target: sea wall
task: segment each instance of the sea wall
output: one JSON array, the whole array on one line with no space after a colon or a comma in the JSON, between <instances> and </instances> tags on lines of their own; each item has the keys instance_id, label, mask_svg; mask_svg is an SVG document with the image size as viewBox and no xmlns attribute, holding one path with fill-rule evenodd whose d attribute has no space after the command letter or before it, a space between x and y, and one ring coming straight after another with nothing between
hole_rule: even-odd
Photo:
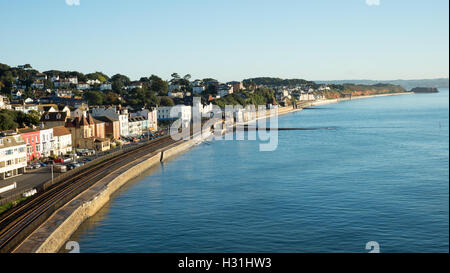
<instances>
[{"instance_id":1,"label":"sea wall","mask_svg":"<svg viewBox=\"0 0 450 273\"><path fill-rule=\"evenodd\" d=\"M58 210L42 225L36 230L20 245L15 249L14 253L52 253L57 252L84 221L96 213L109 201L112 194L129 181L138 176L146 170L152 167L157 166L160 162L184 152L200 141L191 139L174 145L170 147L134 161L112 172Z\"/></svg>"},{"instance_id":2,"label":"sea wall","mask_svg":"<svg viewBox=\"0 0 450 273\"><path fill-rule=\"evenodd\" d=\"M161 156L160 161L163 162L174 156L186 151L187 150L196 144L195 140L191 139L173 147L168 148L162 151L161 152Z\"/></svg>"}]
</instances>

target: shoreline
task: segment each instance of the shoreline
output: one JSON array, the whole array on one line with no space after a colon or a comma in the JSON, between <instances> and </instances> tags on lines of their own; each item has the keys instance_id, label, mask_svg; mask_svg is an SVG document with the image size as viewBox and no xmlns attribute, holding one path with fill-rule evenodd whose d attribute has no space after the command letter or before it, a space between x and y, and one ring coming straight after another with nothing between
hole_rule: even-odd
<instances>
[{"instance_id":1,"label":"shoreline","mask_svg":"<svg viewBox=\"0 0 450 273\"><path fill-rule=\"evenodd\" d=\"M15 248L14 253L53 253L58 252L72 235L86 219L97 213L106 203L110 201L112 195L121 187L145 171L152 168L168 159L178 155L199 144L208 139L210 133L207 137L201 136L199 140L196 136L192 136L189 140L184 141L175 145L171 145L145 157L137 159L119 168L100 180L59 209L53 214L40 226L23 241L20 245ZM300 111L310 106L332 104L350 100L385 96L414 94L410 92L405 93L398 93L362 96L350 98L336 99L330 99L312 102L297 108L291 106L279 108L277 116L281 116ZM256 120L270 117L270 111L266 111L265 117L259 117L254 120L241 123L239 124L247 124ZM223 135L238 124L236 124L230 128L225 125L222 132Z\"/></svg>"}]
</instances>

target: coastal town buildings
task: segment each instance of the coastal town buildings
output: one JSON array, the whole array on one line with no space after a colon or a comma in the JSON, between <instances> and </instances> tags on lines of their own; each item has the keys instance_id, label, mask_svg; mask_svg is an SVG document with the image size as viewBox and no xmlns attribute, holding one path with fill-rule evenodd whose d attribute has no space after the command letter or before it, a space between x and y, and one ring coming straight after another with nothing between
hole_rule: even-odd
<instances>
[{"instance_id":1,"label":"coastal town buildings","mask_svg":"<svg viewBox=\"0 0 450 273\"><path fill-rule=\"evenodd\" d=\"M72 151L72 138L71 133L68 129L63 126L58 126L53 128L53 133L54 139L52 155L56 156L57 157L68 154Z\"/></svg>"},{"instance_id":2,"label":"coastal town buildings","mask_svg":"<svg viewBox=\"0 0 450 273\"><path fill-rule=\"evenodd\" d=\"M177 105L173 106L168 106L158 107L158 121L166 121L181 120L183 124L184 127L188 126L192 116L192 106L180 105Z\"/></svg>"},{"instance_id":3,"label":"coastal town buildings","mask_svg":"<svg viewBox=\"0 0 450 273\"><path fill-rule=\"evenodd\" d=\"M129 123L128 121L129 127L129 136L134 137L140 136L142 133L143 132L142 127L142 123L140 117L132 117L134 118L129 118Z\"/></svg>"},{"instance_id":4,"label":"coastal town buildings","mask_svg":"<svg viewBox=\"0 0 450 273\"><path fill-rule=\"evenodd\" d=\"M231 85L225 84L221 84L218 86L217 93L219 97L223 97L225 96L233 93L233 87Z\"/></svg>"},{"instance_id":5,"label":"coastal town buildings","mask_svg":"<svg viewBox=\"0 0 450 273\"><path fill-rule=\"evenodd\" d=\"M67 117L67 112L45 112L41 117L40 122L44 124L46 126L44 127L49 127L64 126L66 123L68 116Z\"/></svg>"},{"instance_id":6,"label":"coastal town buildings","mask_svg":"<svg viewBox=\"0 0 450 273\"><path fill-rule=\"evenodd\" d=\"M26 144L23 138L20 134L13 134L15 135L4 136L0 136L0 180L2 180L16 176L22 174L26 172L27 160Z\"/></svg>"},{"instance_id":7,"label":"coastal town buildings","mask_svg":"<svg viewBox=\"0 0 450 273\"><path fill-rule=\"evenodd\" d=\"M45 157L49 157L51 154L53 150L53 141L54 143L53 136L53 128L41 127L39 131L40 135L40 143L39 148L40 146L40 152L41 156Z\"/></svg>"},{"instance_id":8,"label":"coastal town buildings","mask_svg":"<svg viewBox=\"0 0 450 273\"><path fill-rule=\"evenodd\" d=\"M238 92L243 89L244 89L243 83L238 81L230 81L232 82L228 82L227 85L231 86L233 88L233 92Z\"/></svg>"},{"instance_id":9,"label":"coastal town buildings","mask_svg":"<svg viewBox=\"0 0 450 273\"><path fill-rule=\"evenodd\" d=\"M80 90L86 90L90 89L90 84L86 83L78 83L77 85L77 89Z\"/></svg>"},{"instance_id":10,"label":"coastal town buildings","mask_svg":"<svg viewBox=\"0 0 450 273\"><path fill-rule=\"evenodd\" d=\"M105 116L98 116L94 119L104 122L105 126L105 137L113 140L117 140L120 139L120 120Z\"/></svg>"},{"instance_id":11,"label":"coastal town buildings","mask_svg":"<svg viewBox=\"0 0 450 273\"><path fill-rule=\"evenodd\" d=\"M99 117L104 116L112 118L119 120L120 124L120 136L125 137L129 136L128 121L128 109L126 108L111 106L112 107L108 107L94 108L91 110L94 117Z\"/></svg>"},{"instance_id":12,"label":"coastal town buildings","mask_svg":"<svg viewBox=\"0 0 450 273\"><path fill-rule=\"evenodd\" d=\"M35 128L24 128L18 130L22 137L26 143L26 151L27 161L30 162L41 158L40 147L40 130Z\"/></svg>"},{"instance_id":13,"label":"coastal town buildings","mask_svg":"<svg viewBox=\"0 0 450 273\"><path fill-rule=\"evenodd\" d=\"M1 95L0 96L0 109L7 109L11 107L8 107L8 104L7 97L5 97Z\"/></svg>"},{"instance_id":14,"label":"coastal town buildings","mask_svg":"<svg viewBox=\"0 0 450 273\"><path fill-rule=\"evenodd\" d=\"M73 96L73 92L72 90L68 90L60 89L62 90L57 90L55 91L55 95L58 97L71 97Z\"/></svg>"},{"instance_id":15,"label":"coastal town buildings","mask_svg":"<svg viewBox=\"0 0 450 273\"><path fill-rule=\"evenodd\" d=\"M112 90L112 84L108 82L106 82L100 85L100 90L103 91L108 90Z\"/></svg>"},{"instance_id":16,"label":"coastal town buildings","mask_svg":"<svg viewBox=\"0 0 450 273\"><path fill-rule=\"evenodd\" d=\"M96 129L98 129L92 117L89 114L86 118L86 116L77 117L68 120L65 127L70 131L72 139L72 145L74 149L95 149L98 151L105 151L110 149L110 139L96 137L96 135L99 135L99 132L96 133Z\"/></svg>"},{"instance_id":17,"label":"coastal town buildings","mask_svg":"<svg viewBox=\"0 0 450 273\"><path fill-rule=\"evenodd\" d=\"M130 114L132 118L133 117L142 116L147 121L148 127L147 129L153 131L159 130L158 129L158 112L157 108L152 108L150 109L144 109L134 112Z\"/></svg>"}]
</instances>

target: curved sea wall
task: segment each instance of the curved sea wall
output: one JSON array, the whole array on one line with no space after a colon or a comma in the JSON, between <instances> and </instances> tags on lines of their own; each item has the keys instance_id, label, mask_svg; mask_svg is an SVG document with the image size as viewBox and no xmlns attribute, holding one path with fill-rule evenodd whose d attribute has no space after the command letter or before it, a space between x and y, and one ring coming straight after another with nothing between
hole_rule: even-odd
<instances>
[{"instance_id":1,"label":"curved sea wall","mask_svg":"<svg viewBox=\"0 0 450 273\"><path fill-rule=\"evenodd\" d=\"M109 201L112 194L129 181L136 177L149 168L156 166L162 162L187 150L200 141L191 139L158 152L136 160L112 172L72 200L56 212L42 225L36 230L20 245L15 249L14 253L52 253L56 252L62 247L81 224L88 218L92 216L96 213Z\"/></svg>"}]
</instances>

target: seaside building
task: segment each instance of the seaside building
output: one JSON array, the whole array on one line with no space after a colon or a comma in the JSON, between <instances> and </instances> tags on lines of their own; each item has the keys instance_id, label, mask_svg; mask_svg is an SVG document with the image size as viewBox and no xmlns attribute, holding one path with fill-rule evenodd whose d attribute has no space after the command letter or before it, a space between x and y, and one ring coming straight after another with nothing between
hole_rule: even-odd
<instances>
[{"instance_id":1,"label":"seaside building","mask_svg":"<svg viewBox=\"0 0 450 273\"><path fill-rule=\"evenodd\" d=\"M86 149L95 149L98 151L105 151L110 149L110 143L109 139L96 137L96 125L93 118L89 114L86 118L86 116L77 117L68 120L65 127L70 131L72 139L72 144L73 148Z\"/></svg>"},{"instance_id":2,"label":"seaside building","mask_svg":"<svg viewBox=\"0 0 450 273\"><path fill-rule=\"evenodd\" d=\"M128 110L129 109L125 108L113 106L111 107L94 108L90 111L92 111L92 115L95 117L99 117L104 116L119 120L120 124L120 134L123 138L129 136L128 119Z\"/></svg>"},{"instance_id":3,"label":"seaside building","mask_svg":"<svg viewBox=\"0 0 450 273\"><path fill-rule=\"evenodd\" d=\"M18 134L13 135L5 136L0 136L0 180L1 180L23 174L26 172L27 160L26 144L22 136Z\"/></svg>"},{"instance_id":4,"label":"seaside building","mask_svg":"<svg viewBox=\"0 0 450 273\"><path fill-rule=\"evenodd\" d=\"M40 147L40 129L34 128L26 128L22 129L18 129L18 133L21 134L21 135L24 140L26 144L26 151L27 161L30 162L41 158Z\"/></svg>"},{"instance_id":5,"label":"seaside building","mask_svg":"<svg viewBox=\"0 0 450 273\"><path fill-rule=\"evenodd\" d=\"M225 84L220 84L217 90L218 95L219 97L223 97L225 96L233 93L233 87L231 85Z\"/></svg>"},{"instance_id":6,"label":"seaside building","mask_svg":"<svg viewBox=\"0 0 450 273\"><path fill-rule=\"evenodd\" d=\"M52 154L53 148L53 141L54 143L53 136L53 128L51 128L41 127L39 131L40 135L40 146L39 144L40 149L40 153L42 157L48 157Z\"/></svg>"},{"instance_id":7,"label":"seaside building","mask_svg":"<svg viewBox=\"0 0 450 273\"><path fill-rule=\"evenodd\" d=\"M53 127L54 144L53 147L52 155L54 155L58 157L70 153L72 150L72 138L71 133L68 129L63 126Z\"/></svg>"},{"instance_id":8,"label":"seaside building","mask_svg":"<svg viewBox=\"0 0 450 273\"><path fill-rule=\"evenodd\" d=\"M67 114L67 112L45 112L41 117L40 122L44 124L47 127L53 127L60 126L64 126L68 117Z\"/></svg>"},{"instance_id":9,"label":"seaside building","mask_svg":"<svg viewBox=\"0 0 450 273\"><path fill-rule=\"evenodd\" d=\"M132 117L134 118L129 118L129 136L131 136L136 137L142 135L143 130L142 129L142 122L140 118L143 118L141 117Z\"/></svg>"},{"instance_id":10,"label":"seaside building","mask_svg":"<svg viewBox=\"0 0 450 273\"><path fill-rule=\"evenodd\" d=\"M181 105L177 105L173 106L168 106L158 107L158 121L172 121L180 119L183 122L183 126L187 126L190 122L192 117L192 108L191 106Z\"/></svg>"},{"instance_id":11,"label":"seaside building","mask_svg":"<svg viewBox=\"0 0 450 273\"><path fill-rule=\"evenodd\" d=\"M101 117L95 117L95 120L98 120L104 122L105 126L105 137L110 139L114 139L115 140L120 139L120 121L117 119L116 119L109 117L103 116L99 116Z\"/></svg>"},{"instance_id":12,"label":"seaside building","mask_svg":"<svg viewBox=\"0 0 450 273\"><path fill-rule=\"evenodd\" d=\"M100 90L103 91L108 90L112 90L112 84L108 82L106 82L100 85Z\"/></svg>"},{"instance_id":13,"label":"seaside building","mask_svg":"<svg viewBox=\"0 0 450 273\"><path fill-rule=\"evenodd\" d=\"M233 90L233 92L238 92L243 89L244 89L243 83L238 81L233 81L226 83L231 86L232 86Z\"/></svg>"}]
</instances>

